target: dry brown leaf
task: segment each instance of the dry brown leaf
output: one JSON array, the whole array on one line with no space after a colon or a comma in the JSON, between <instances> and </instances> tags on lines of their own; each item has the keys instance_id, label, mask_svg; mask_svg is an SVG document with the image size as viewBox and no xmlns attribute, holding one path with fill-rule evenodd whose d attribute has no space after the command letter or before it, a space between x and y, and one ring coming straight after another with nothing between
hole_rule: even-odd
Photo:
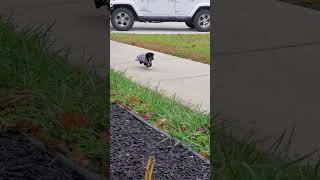
<instances>
[{"instance_id":1,"label":"dry brown leaf","mask_svg":"<svg viewBox=\"0 0 320 180\"><path fill-rule=\"evenodd\" d=\"M200 151L200 155L206 158L208 157L208 153L202 151L201 153Z\"/></svg>"},{"instance_id":2,"label":"dry brown leaf","mask_svg":"<svg viewBox=\"0 0 320 180\"><path fill-rule=\"evenodd\" d=\"M154 125L159 127L164 126L166 125L167 121L165 118L161 118L163 119L160 119L153 123Z\"/></svg>"},{"instance_id":3,"label":"dry brown leaf","mask_svg":"<svg viewBox=\"0 0 320 180\"><path fill-rule=\"evenodd\" d=\"M113 90L114 91L110 91L110 96L116 96L118 93L117 92Z\"/></svg>"},{"instance_id":4,"label":"dry brown leaf","mask_svg":"<svg viewBox=\"0 0 320 180\"><path fill-rule=\"evenodd\" d=\"M44 140L46 142L44 143L48 145L48 146L56 151L65 155L66 154L69 152L69 148L67 144L63 141L55 139L48 139Z\"/></svg>"},{"instance_id":5,"label":"dry brown leaf","mask_svg":"<svg viewBox=\"0 0 320 180\"><path fill-rule=\"evenodd\" d=\"M145 105L141 100L140 105L140 106L145 107Z\"/></svg>"},{"instance_id":6,"label":"dry brown leaf","mask_svg":"<svg viewBox=\"0 0 320 180\"><path fill-rule=\"evenodd\" d=\"M109 142L109 137L110 137L108 132L102 132L99 134L99 138L104 142Z\"/></svg>"},{"instance_id":7,"label":"dry brown leaf","mask_svg":"<svg viewBox=\"0 0 320 180\"><path fill-rule=\"evenodd\" d=\"M138 99L136 97L132 96L131 95L128 99L129 102L132 103L137 103L138 101Z\"/></svg>"}]
</instances>

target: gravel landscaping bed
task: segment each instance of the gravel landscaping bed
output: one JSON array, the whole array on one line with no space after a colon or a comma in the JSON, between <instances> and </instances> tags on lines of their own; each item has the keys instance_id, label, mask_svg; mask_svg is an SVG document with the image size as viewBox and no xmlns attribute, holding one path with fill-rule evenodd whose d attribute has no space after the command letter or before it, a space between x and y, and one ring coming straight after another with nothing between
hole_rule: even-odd
<instances>
[{"instance_id":1,"label":"gravel landscaping bed","mask_svg":"<svg viewBox=\"0 0 320 180\"><path fill-rule=\"evenodd\" d=\"M62 165L57 160L58 158L53 156L48 152L31 142L29 138L22 134L17 132L11 131L6 132L0 132L0 180L84 180L82 177L69 168Z\"/></svg>"},{"instance_id":2,"label":"gravel landscaping bed","mask_svg":"<svg viewBox=\"0 0 320 180\"><path fill-rule=\"evenodd\" d=\"M117 180L129 179L136 180L140 180L144 178L145 164L150 156L154 156L156 160L153 172L153 179L156 180L170 179L185 180L205 180L209 179L210 171L210 165L207 160L203 159L180 143L175 140L169 138L165 135L137 119L137 118L128 111L115 104L111 104L111 123L110 127L111 135L110 164L111 162L111 175L112 179Z\"/></svg>"}]
</instances>

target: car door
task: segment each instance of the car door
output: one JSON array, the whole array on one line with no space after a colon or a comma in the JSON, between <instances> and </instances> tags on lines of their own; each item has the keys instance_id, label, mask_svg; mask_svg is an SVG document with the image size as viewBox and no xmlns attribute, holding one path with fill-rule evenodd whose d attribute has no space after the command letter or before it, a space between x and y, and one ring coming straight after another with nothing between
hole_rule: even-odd
<instances>
[{"instance_id":1,"label":"car door","mask_svg":"<svg viewBox=\"0 0 320 180\"><path fill-rule=\"evenodd\" d=\"M150 16L162 16L167 17L165 16L170 16L174 15L175 7L174 9L175 4L175 0L147 0L147 4L148 14Z\"/></svg>"},{"instance_id":2,"label":"car door","mask_svg":"<svg viewBox=\"0 0 320 180\"><path fill-rule=\"evenodd\" d=\"M197 1L198 0L175 0L175 14L178 16L188 16L191 11L195 5Z\"/></svg>"}]
</instances>

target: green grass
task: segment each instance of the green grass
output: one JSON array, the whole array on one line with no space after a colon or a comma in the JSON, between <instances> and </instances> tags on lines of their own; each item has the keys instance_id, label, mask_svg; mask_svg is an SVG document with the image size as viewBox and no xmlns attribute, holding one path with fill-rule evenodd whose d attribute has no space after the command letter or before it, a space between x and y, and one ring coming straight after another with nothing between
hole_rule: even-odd
<instances>
[{"instance_id":1,"label":"green grass","mask_svg":"<svg viewBox=\"0 0 320 180\"><path fill-rule=\"evenodd\" d=\"M298 5L304 7L315 9L320 10L320 0L280 0L282 1Z\"/></svg>"},{"instance_id":2,"label":"green grass","mask_svg":"<svg viewBox=\"0 0 320 180\"><path fill-rule=\"evenodd\" d=\"M111 40L120 42L157 51L176 56L189 59L200 62L210 64L210 34L135 34L115 33L111 33Z\"/></svg>"},{"instance_id":3,"label":"green grass","mask_svg":"<svg viewBox=\"0 0 320 180\"><path fill-rule=\"evenodd\" d=\"M320 173L319 164L302 164L302 161L306 162L307 158L312 157L313 151L309 154L299 157L296 159L290 159L286 150L281 149L278 147L290 144L290 143L284 141L285 133L282 134L274 144L274 145L267 150L257 150L257 142L254 137L248 136L237 140L231 133L226 135L226 128L221 124L216 126L211 135L213 140L212 143L213 150L212 157L213 157L212 164L215 167L211 177L220 177L221 180L232 180L234 179L241 180L313 180L320 179ZM292 133L289 139L292 139ZM287 147L290 151L290 146Z\"/></svg>"},{"instance_id":4,"label":"green grass","mask_svg":"<svg viewBox=\"0 0 320 180\"><path fill-rule=\"evenodd\" d=\"M111 70L110 75L111 102L117 102L126 106L142 115L146 113L152 113L153 115L149 120L150 123L157 124L161 118L164 123L157 126L172 136L193 147L197 151L204 155L209 153L209 115L201 112L197 112L181 104L173 98L166 97L164 93L157 90L152 90L137 84L126 78L125 73Z\"/></svg>"},{"instance_id":5,"label":"green grass","mask_svg":"<svg viewBox=\"0 0 320 180\"><path fill-rule=\"evenodd\" d=\"M105 99L107 87L103 80L96 76L93 72L88 69L77 68L70 65L66 62L67 58L66 54L53 52L48 45L47 35L45 31L31 29L17 32L12 24L2 18L0 21L0 100L19 94L22 91L27 91L31 94L13 105L4 107L0 109L0 124L3 130L14 124L21 125L22 122L26 122L30 126L41 126L38 133L33 135L46 142L53 140L66 143L68 147L66 155L72 159L76 159L75 151L78 150L85 154L90 162L88 168L95 172L105 174L105 168L107 164L108 156L108 146L104 139L100 137L101 133L105 132L108 127L106 116L108 103ZM89 123L87 127L79 127L75 126L68 129L62 126L62 114L66 112L72 112L75 114L81 114L87 119Z\"/></svg>"}]
</instances>

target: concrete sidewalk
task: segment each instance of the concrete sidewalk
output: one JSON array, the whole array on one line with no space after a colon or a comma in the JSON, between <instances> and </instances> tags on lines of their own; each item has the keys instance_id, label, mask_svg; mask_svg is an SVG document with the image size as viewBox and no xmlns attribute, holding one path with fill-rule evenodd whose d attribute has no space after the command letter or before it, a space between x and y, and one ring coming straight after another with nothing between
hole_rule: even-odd
<instances>
[{"instance_id":1,"label":"concrete sidewalk","mask_svg":"<svg viewBox=\"0 0 320 180\"><path fill-rule=\"evenodd\" d=\"M158 87L166 92L168 96L174 96L174 95L188 105L201 105L200 110L209 112L210 108L210 65L205 64L169 55L162 53L133 46L113 41L110 41L110 65L113 69L122 71L126 70L127 75L140 84L148 86L152 88ZM134 61L137 55L148 52L148 51L155 52L155 60L152 67L148 69Z\"/></svg>"}]
</instances>

